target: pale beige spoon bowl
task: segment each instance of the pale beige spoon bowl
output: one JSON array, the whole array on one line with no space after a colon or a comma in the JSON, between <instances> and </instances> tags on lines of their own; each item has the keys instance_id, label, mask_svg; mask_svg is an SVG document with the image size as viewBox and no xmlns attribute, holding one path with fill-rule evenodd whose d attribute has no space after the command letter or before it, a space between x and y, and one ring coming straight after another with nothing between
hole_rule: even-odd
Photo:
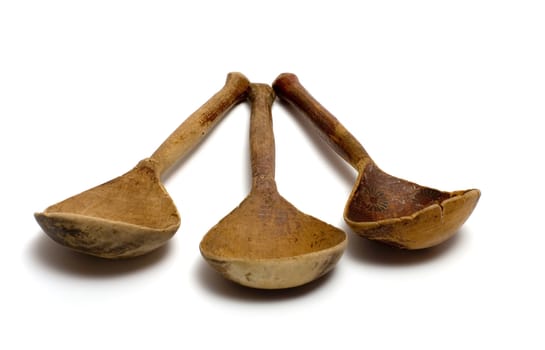
<instances>
[{"instance_id":1,"label":"pale beige spoon bowl","mask_svg":"<svg viewBox=\"0 0 545 350\"><path fill-rule=\"evenodd\" d=\"M249 99L252 104L250 131L250 144L253 184L249 194L240 205L224 218L205 235L200 244L200 250L206 261L226 278L245 286L264 289L278 289L298 286L313 281L331 270L344 252L346 245L346 234L341 230L299 211L278 193L274 177L275 169L275 150L272 124L271 107L275 97L272 87L264 84L250 84Z\"/></svg>"},{"instance_id":2,"label":"pale beige spoon bowl","mask_svg":"<svg viewBox=\"0 0 545 350\"><path fill-rule=\"evenodd\" d=\"M155 152L152 156L141 161L130 171L119 177L48 207L44 212L35 214L35 218L47 235L60 244L86 254L113 259L133 257L148 253L165 244L175 233L180 225L180 217L174 203L161 182L161 175L192 149L225 114L231 107L244 99L250 82L241 73L230 73L223 88L183 122Z\"/></svg>"},{"instance_id":3,"label":"pale beige spoon bowl","mask_svg":"<svg viewBox=\"0 0 545 350\"><path fill-rule=\"evenodd\" d=\"M358 171L359 175L345 207L344 219L355 232L363 237L406 249L419 249L434 246L443 242L453 236L470 216L478 201L480 194L479 189L473 189L450 192L441 191L416 184L390 175L380 170L362 146L349 131L345 129L335 117L314 99L302 85L294 74L285 73L278 76L273 85L275 92L282 98L297 108L316 125L323 139L342 157Z\"/></svg>"}]
</instances>

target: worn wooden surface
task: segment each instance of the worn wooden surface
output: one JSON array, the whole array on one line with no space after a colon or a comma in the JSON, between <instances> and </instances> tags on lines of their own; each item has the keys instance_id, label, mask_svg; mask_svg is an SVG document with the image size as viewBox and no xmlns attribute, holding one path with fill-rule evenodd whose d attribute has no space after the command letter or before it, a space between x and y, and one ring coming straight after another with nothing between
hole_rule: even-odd
<instances>
[{"instance_id":1,"label":"worn wooden surface","mask_svg":"<svg viewBox=\"0 0 545 350\"><path fill-rule=\"evenodd\" d=\"M405 249L419 249L434 246L443 242L454 235L471 214L477 203L481 192L475 189L447 192L426 187L387 174L378 167L355 137L326 109L304 88L294 74L285 73L278 76L273 85L277 94L300 110L317 128L321 136L335 151L358 171L359 175L345 206L344 218L354 231L361 236Z\"/></svg>"},{"instance_id":2,"label":"worn wooden surface","mask_svg":"<svg viewBox=\"0 0 545 350\"><path fill-rule=\"evenodd\" d=\"M145 254L165 244L175 233L180 225L180 217L175 205L161 182L161 175L202 140L207 133L233 105L244 99L249 82L241 73L230 73L223 88L183 122L163 143L151 157L143 160L133 169L122 176L62 201L47 208L44 212L35 214L36 219L46 234L58 243L83 253L110 259L133 257Z\"/></svg>"},{"instance_id":3,"label":"worn wooden surface","mask_svg":"<svg viewBox=\"0 0 545 350\"><path fill-rule=\"evenodd\" d=\"M272 87L262 84L251 84L249 98L252 104L252 111L250 129L250 141L253 185L250 193L239 206L224 218L207 233L200 244L201 253L210 264L227 278L244 285L256 288L273 289L293 287L307 283L329 272L335 265L343 253L346 246L346 234L339 229L301 212L278 193L274 177L275 163L275 153L271 111L271 106L275 97Z\"/></svg>"}]
</instances>

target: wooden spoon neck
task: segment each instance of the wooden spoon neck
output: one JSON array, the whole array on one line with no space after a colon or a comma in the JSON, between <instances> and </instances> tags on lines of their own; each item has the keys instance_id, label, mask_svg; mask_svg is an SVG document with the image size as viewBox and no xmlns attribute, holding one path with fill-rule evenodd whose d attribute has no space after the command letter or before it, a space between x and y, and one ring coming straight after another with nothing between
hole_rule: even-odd
<instances>
[{"instance_id":1,"label":"wooden spoon neck","mask_svg":"<svg viewBox=\"0 0 545 350\"><path fill-rule=\"evenodd\" d=\"M337 142L334 138L334 136L326 135L328 137L330 146L344 159L356 169L363 167L370 163L374 163L370 156L364 148L354 136L349 132L339 123L338 126L342 129L339 134L340 136Z\"/></svg>"},{"instance_id":2,"label":"wooden spoon neck","mask_svg":"<svg viewBox=\"0 0 545 350\"><path fill-rule=\"evenodd\" d=\"M366 168L370 167L378 169L381 171L374 161L367 155L356 160L353 166L358 172L363 172Z\"/></svg>"},{"instance_id":3,"label":"wooden spoon neck","mask_svg":"<svg viewBox=\"0 0 545 350\"><path fill-rule=\"evenodd\" d=\"M160 177L161 172L161 165L158 161L151 157L143 159L136 165L135 169L136 168L143 169L141 168L151 169L156 175L157 173L157 177Z\"/></svg>"},{"instance_id":4,"label":"wooden spoon neck","mask_svg":"<svg viewBox=\"0 0 545 350\"><path fill-rule=\"evenodd\" d=\"M264 175L260 176L253 176L252 187L251 192L256 193L263 194L267 194L269 195L278 193L276 182L273 176L267 176Z\"/></svg>"}]
</instances>

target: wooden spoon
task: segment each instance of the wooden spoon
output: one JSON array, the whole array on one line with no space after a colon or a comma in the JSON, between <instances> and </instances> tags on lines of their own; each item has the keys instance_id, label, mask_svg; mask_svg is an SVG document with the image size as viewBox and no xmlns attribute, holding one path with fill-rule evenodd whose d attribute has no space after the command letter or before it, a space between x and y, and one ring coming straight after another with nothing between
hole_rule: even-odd
<instances>
[{"instance_id":1,"label":"wooden spoon","mask_svg":"<svg viewBox=\"0 0 545 350\"><path fill-rule=\"evenodd\" d=\"M237 72L228 74L224 87L184 121L155 152L151 157L142 160L130 171L119 177L48 207L44 212L35 214L35 218L44 231L56 242L80 252L100 257L113 259L138 256L149 252L163 245L172 237L179 227L180 219L177 209L161 182L161 175L195 146L232 106L244 99L249 83L245 76Z\"/></svg>"},{"instance_id":2,"label":"wooden spoon","mask_svg":"<svg viewBox=\"0 0 545 350\"><path fill-rule=\"evenodd\" d=\"M422 186L390 175L380 170L362 146L349 131L344 128L336 118L314 99L302 85L294 74L285 73L278 76L273 85L275 92L282 98L296 107L317 126L322 137L335 151L358 171L359 175L345 207L344 218L354 231L361 236L405 249L418 249L434 246L443 242L455 234L471 214L477 203L481 192L476 189L446 192Z\"/></svg>"},{"instance_id":3,"label":"wooden spoon","mask_svg":"<svg viewBox=\"0 0 545 350\"><path fill-rule=\"evenodd\" d=\"M249 99L252 104L250 130L250 145L253 183L251 191L238 207L225 217L206 234L200 244L201 253L208 263L227 278L245 286L266 289L278 289L298 286L309 282L329 272L335 265L345 250L346 244L346 234L341 230L303 213L298 210L278 193L275 180L275 151L271 112L271 106L275 97L272 87L264 84L250 84Z\"/></svg>"}]
</instances>

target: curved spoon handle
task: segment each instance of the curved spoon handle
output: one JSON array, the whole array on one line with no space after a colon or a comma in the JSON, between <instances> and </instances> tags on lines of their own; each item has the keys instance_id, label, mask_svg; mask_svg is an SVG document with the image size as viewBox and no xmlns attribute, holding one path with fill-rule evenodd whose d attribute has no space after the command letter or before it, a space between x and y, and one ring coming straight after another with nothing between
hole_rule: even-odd
<instances>
[{"instance_id":1,"label":"curved spoon handle","mask_svg":"<svg viewBox=\"0 0 545 350\"><path fill-rule=\"evenodd\" d=\"M297 108L316 125L320 132L320 136L331 146L333 150L359 171L362 161L372 161L370 157L363 147L353 135L324 107L302 86L295 74L289 73L283 73L278 76L272 85L277 95Z\"/></svg>"},{"instance_id":2,"label":"curved spoon handle","mask_svg":"<svg viewBox=\"0 0 545 350\"><path fill-rule=\"evenodd\" d=\"M223 88L213 96L183 122L160 146L151 157L156 162L156 168L159 174L163 173L171 167L176 161L184 156L204 138L206 134L210 131L233 106L244 99L249 85L249 81L243 74L236 72L232 72L227 75L226 83Z\"/></svg>"},{"instance_id":3,"label":"curved spoon handle","mask_svg":"<svg viewBox=\"0 0 545 350\"><path fill-rule=\"evenodd\" d=\"M269 85L252 83L249 89L248 98L251 103L250 136L250 146L252 173L253 182L252 189L275 189L275 143L273 129L271 108L275 97L274 91Z\"/></svg>"}]
</instances>

